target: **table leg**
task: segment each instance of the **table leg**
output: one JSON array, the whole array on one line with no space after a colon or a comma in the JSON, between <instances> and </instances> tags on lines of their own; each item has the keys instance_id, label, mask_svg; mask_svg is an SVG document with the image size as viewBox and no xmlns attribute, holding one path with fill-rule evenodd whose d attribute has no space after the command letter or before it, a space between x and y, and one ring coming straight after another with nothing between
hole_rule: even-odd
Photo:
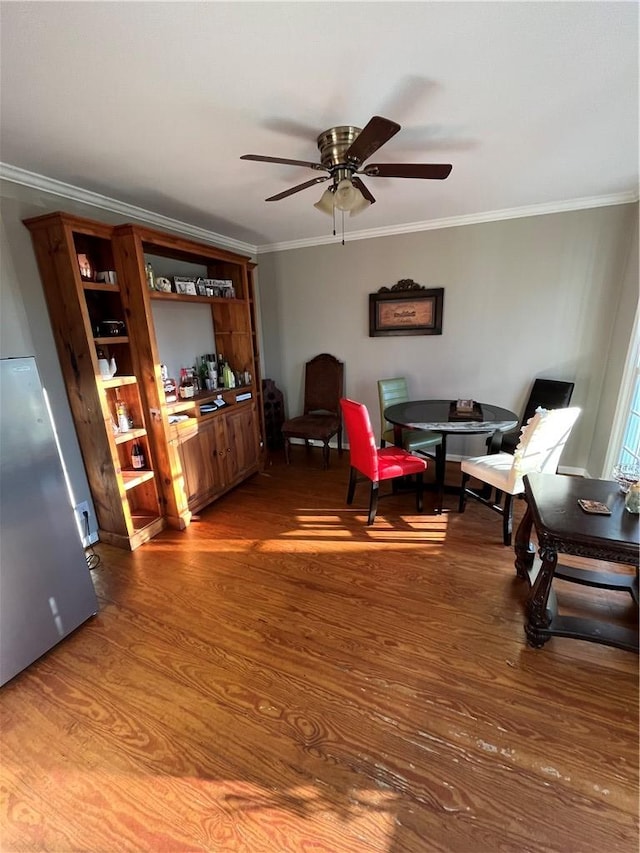
<instances>
[{"instance_id":1,"label":"table leg","mask_svg":"<svg viewBox=\"0 0 640 853\"><path fill-rule=\"evenodd\" d=\"M547 547L541 547L539 551L541 565L527 602L527 614L528 620L525 626L525 631L529 644L535 647L542 647L550 638L549 634L542 633L540 629L547 629L553 619L548 611L547 605L557 562L557 550Z\"/></svg>"},{"instance_id":2,"label":"table leg","mask_svg":"<svg viewBox=\"0 0 640 853\"><path fill-rule=\"evenodd\" d=\"M515 538L514 550L516 555L515 562L516 573L519 578L525 579L529 579L529 572L533 565L535 552L530 540L533 519L530 507L527 505L527 509L518 527Z\"/></svg>"}]
</instances>

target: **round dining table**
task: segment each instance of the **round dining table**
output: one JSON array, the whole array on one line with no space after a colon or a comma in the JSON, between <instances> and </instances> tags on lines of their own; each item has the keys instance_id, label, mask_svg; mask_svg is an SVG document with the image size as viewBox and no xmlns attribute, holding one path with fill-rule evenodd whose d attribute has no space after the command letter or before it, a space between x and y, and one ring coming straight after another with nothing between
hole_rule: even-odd
<instances>
[{"instance_id":1,"label":"round dining table","mask_svg":"<svg viewBox=\"0 0 640 853\"><path fill-rule=\"evenodd\" d=\"M442 511L442 497L445 487L446 440L448 435L463 435L504 433L509 432L518 426L519 418L514 412L492 404L474 402L473 411L465 412L458 411L455 400L420 400L394 404L384 410L384 418L394 426L394 441L397 446L402 446L402 430L407 429L437 432L442 435L441 453L442 465L436 465L436 486L438 493L438 502L437 511Z\"/></svg>"}]
</instances>

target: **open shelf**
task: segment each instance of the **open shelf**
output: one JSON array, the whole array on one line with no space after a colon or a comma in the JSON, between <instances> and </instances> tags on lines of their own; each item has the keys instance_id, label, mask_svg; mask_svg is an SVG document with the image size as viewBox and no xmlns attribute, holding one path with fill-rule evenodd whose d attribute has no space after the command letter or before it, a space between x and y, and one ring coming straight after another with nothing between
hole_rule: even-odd
<instances>
[{"instance_id":1,"label":"open shelf","mask_svg":"<svg viewBox=\"0 0 640 853\"><path fill-rule=\"evenodd\" d=\"M153 478L154 476L154 471L149 470L130 469L132 470L122 470L121 473L124 483L125 490L129 490Z\"/></svg>"},{"instance_id":2,"label":"open shelf","mask_svg":"<svg viewBox=\"0 0 640 853\"><path fill-rule=\"evenodd\" d=\"M129 336L108 336L106 337L96 337L93 339L95 344L99 345L122 344L129 344Z\"/></svg>"},{"instance_id":3,"label":"open shelf","mask_svg":"<svg viewBox=\"0 0 640 853\"><path fill-rule=\"evenodd\" d=\"M103 387L108 388L117 388L137 383L137 378L134 376L118 376L107 379L102 379Z\"/></svg>"},{"instance_id":4,"label":"open shelf","mask_svg":"<svg viewBox=\"0 0 640 853\"><path fill-rule=\"evenodd\" d=\"M120 444L125 443L134 439L140 438L146 435L147 433L146 429L142 428L133 428L126 432L120 433L114 436L115 442L116 444Z\"/></svg>"},{"instance_id":5,"label":"open shelf","mask_svg":"<svg viewBox=\"0 0 640 853\"><path fill-rule=\"evenodd\" d=\"M244 300L236 298L218 297L211 297L189 294L185 294L171 293L159 291L149 291L149 295L151 299L184 302L191 302L195 303L199 302L209 304L214 303L218 304L222 303L227 304L244 304Z\"/></svg>"},{"instance_id":6,"label":"open shelf","mask_svg":"<svg viewBox=\"0 0 640 853\"><path fill-rule=\"evenodd\" d=\"M119 287L117 284L89 281L83 280L83 287L85 290L96 291L119 293Z\"/></svg>"}]
</instances>

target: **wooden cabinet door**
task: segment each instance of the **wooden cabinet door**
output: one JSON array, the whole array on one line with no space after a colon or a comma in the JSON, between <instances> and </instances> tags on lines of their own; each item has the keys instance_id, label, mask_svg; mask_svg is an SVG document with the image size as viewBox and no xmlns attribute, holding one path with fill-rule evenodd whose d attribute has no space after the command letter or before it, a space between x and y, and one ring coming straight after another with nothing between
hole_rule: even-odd
<instances>
[{"instance_id":1,"label":"wooden cabinet door","mask_svg":"<svg viewBox=\"0 0 640 853\"><path fill-rule=\"evenodd\" d=\"M229 482L238 482L251 472L257 470L259 462L259 451L257 437L257 426L255 405L230 410L226 415L226 430L227 446L229 450L226 463Z\"/></svg>"},{"instance_id":2,"label":"wooden cabinet door","mask_svg":"<svg viewBox=\"0 0 640 853\"><path fill-rule=\"evenodd\" d=\"M218 449L219 444L215 421L199 425L196 429L186 431L179 439L178 450L183 473L185 490L188 504L191 510L199 509L208 502L209 498L225 485L221 482Z\"/></svg>"}]
</instances>

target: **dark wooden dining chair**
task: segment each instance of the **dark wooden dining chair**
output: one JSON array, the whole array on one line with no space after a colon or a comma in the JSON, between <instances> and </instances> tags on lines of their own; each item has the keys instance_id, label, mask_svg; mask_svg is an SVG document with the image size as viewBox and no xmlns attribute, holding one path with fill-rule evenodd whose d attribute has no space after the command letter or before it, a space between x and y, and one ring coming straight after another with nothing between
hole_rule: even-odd
<instances>
[{"instance_id":1,"label":"dark wooden dining chair","mask_svg":"<svg viewBox=\"0 0 640 853\"><path fill-rule=\"evenodd\" d=\"M574 383L560 380L536 378L533 384L521 419L517 428L507 434L497 433L487 439L488 453L496 453L501 451L513 454L518 445L522 429L534 415L538 407L549 410L565 408L569 406L574 388Z\"/></svg>"},{"instance_id":2,"label":"dark wooden dining chair","mask_svg":"<svg viewBox=\"0 0 640 853\"><path fill-rule=\"evenodd\" d=\"M303 414L285 421L282 426L286 463L290 464L290 440L294 438L303 439L307 448L312 440L322 441L323 447L323 468L329 468L330 451L329 442L336 435L338 450L342 454L342 419L340 401L343 393L344 375L344 363L328 353L322 353L307 362L305 368L304 403Z\"/></svg>"},{"instance_id":3,"label":"dark wooden dining chair","mask_svg":"<svg viewBox=\"0 0 640 853\"><path fill-rule=\"evenodd\" d=\"M427 467L426 459L412 454L402 448L391 446L378 449L370 420L368 410L364 404L345 398L340 401L349 444L350 460L350 476L347 495L347 505L352 504L358 479L367 479L371 482L368 525L373 525L376 515L380 482L412 475L416 475L416 512L422 512L423 474ZM359 472L364 477L358 478Z\"/></svg>"}]
</instances>

